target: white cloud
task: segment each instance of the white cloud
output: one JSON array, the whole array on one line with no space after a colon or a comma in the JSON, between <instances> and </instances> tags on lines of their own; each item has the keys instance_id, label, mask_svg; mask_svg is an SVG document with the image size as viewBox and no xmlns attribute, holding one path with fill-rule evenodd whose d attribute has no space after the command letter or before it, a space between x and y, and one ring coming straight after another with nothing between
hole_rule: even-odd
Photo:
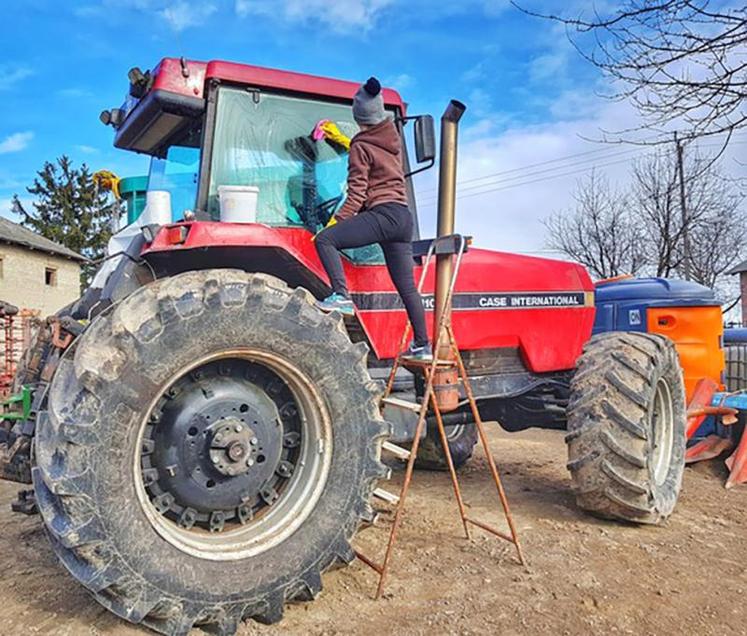
<instances>
[{"instance_id":1,"label":"white cloud","mask_svg":"<svg viewBox=\"0 0 747 636\"><path fill-rule=\"evenodd\" d=\"M17 221L17 217L13 213L11 204L12 200L9 198L0 198L0 216L9 219L13 221Z\"/></svg>"},{"instance_id":2,"label":"white cloud","mask_svg":"<svg viewBox=\"0 0 747 636\"><path fill-rule=\"evenodd\" d=\"M79 17L88 18L98 18L105 16L112 15L112 11L132 10L145 11L153 9L154 4L153 0L99 0L99 2L86 4L73 8L73 14Z\"/></svg>"},{"instance_id":3,"label":"white cloud","mask_svg":"<svg viewBox=\"0 0 747 636\"><path fill-rule=\"evenodd\" d=\"M630 170L634 159L653 152L655 148L595 143L604 130L618 130L640 124L639 115L629 103L609 101L597 96L590 89L567 92L559 96L556 112L564 114L541 124L497 124L493 118L471 120L465 116L466 124L461 132L458 154L457 231L474 236L477 246L513 252L535 253L551 257L560 256L546 251L546 231L542 221L555 212L563 212L576 206L573 196L578 183L593 169L607 176L612 183L624 188L630 183ZM432 236L435 232L437 168L415 178L422 236ZM740 176L744 168L733 160L739 156L744 162L743 147L736 144L728 150L723 165L724 172L736 178ZM704 153L715 153L718 140L703 140L700 150ZM553 163L547 162L581 153L590 153ZM651 138L651 132L642 135Z\"/></svg>"},{"instance_id":4,"label":"white cloud","mask_svg":"<svg viewBox=\"0 0 747 636\"><path fill-rule=\"evenodd\" d=\"M549 80L556 83L565 75L569 65L569 52L567 48L557 49L538 56L532 59L529 65L529 73L530 81L537 83L541 83Z\"/></svg>"},{"instance_id":5,"label":"white cloud","mask_svg":"<svg viewBox=\"0 0 747 636\"><path fill-rule=\"evenodd\" d=\"M165 20L174 31L180 32L189 27L199 25L217 10L216 6L210 3L188 2L182 0L173 3L157 12Z\"/></svg>"},{"instance_id":6,"label":"white cloud","mask_svg":"<svg viewBox=\"0 0 747 636\"><path fill-rule=\"evenodd\" d=\"M1 141L0 142L0 154L7 154L21 151L25 149L33 138L33 132L26 131L11 134Z\"/></svg>"},{"instance_id":7,"label":"white cloud","mask_svg":"<svg viewBox=\"0 0 747 636\"><path fill-rule=\"evenodd\" d=\"M14 222L20 222L20 217L13 212L12 198L0 198L0 216L8 219ZM21 197L19 199L21 204L26 211L30 212L34 210L33 205L33 198Z\"/></svg>"},{"instance_id":8,"label":"white cloud","mask_svg":"<svg viewBox=\"0 0 747 636\"><path fill-rule=\"evenodd\" d=\"M78 17L99 19L104 16L116 15L119 20L125 10L152 14L162 19L174 32L180 32L190 27L199 26L218 9L212 2L207 2L180 0L101 0L96 4L90 4L77 7L73 11Z\"/></svg>"},{"instance_id":9,"label":"white cloud","mask_svg":"<svg viewBox=\"0 0 747 636\"><path fill-rule=\"evenodd\" d=\"M31 68L24 66L13 67L8 65L0 65L0 91L9 90L17 83L26 78L34 74L34 72Z\"/></svg>"},{"instance_id":10,"label":"white cloud","mask_svg":"<svg viewBox=\"0 0 747 636\"><path fill-rule=\"evenodd\" d=\"M235 9L238 16L243 17L255 15L266 17L284 19L290 22L305 23L317 22L337 32L348 32L357 29L367 30L373 27L385 9L394 4L395 0L338 0L334 3L327 0L236 0Z\"/></svg>"},{"instance_id":11,"label":"white cloud","mask_svg":"<svg viewBox=\"0 0 747 636\"><path fill-rule=\"evenodd\" d=\"M507 0L483 0L483 7L485 12L488 17L497 17L507 10L511 8L511 3Z\"/></svg>"},{"instance_id":12,"label":"white cloud","mask_svg":"<svg viewBox=\"0 0 747 636\"><path fill-rule=\"evenodd\" d=\"M391 87L401 92L412 87L414 85L415 81L413 77L406 73L402 73L394 76L387 77L383 79L383 85L387 87Z\"/></svg>"},{"instance_id":13,"label":"white cloud","mask_svg":"<svg viewBox=\"0 0 747 636\"><path fill-rule=\"evenodd\" d=\"M95 147L88 145L76 145L75 148L82 153L87 154L99 154L99 149Z\"/></svg>"},{"instance_id":14,"label":"white cloud","mask_svg":"<svg viewBox=\"0 0 747 636\"><path fill-rule=\"evenodd\" d=\"M79 99L91 97L94 95L93 92L87 89L78 87L68 87L70 88L61 89L57 91L57 95L64 98Z\"/></svg>"},{"instance_id":15,"label":"white cloud","mask_svg":"<svg viewBox=\"0 0 747 636\"><path fill-rule=\"evenodd\" d=\"M21 188L25 185L24 182L17 178L8 176L6 173L0 172L0 192L10 190L17 190Z\"/></svg>"},{"instance_id":16,"label":"white cloud","mask_svg":"<svg viewBox=\"0 0 747 636\"><path fill-rule=\"evenodd\" d=\"M470 84L480 82L484 80L487 74L487 60L483 59L462 73L461 78L461 82Z\"/></svg>"},{"instance_id":17,"label":"white cloud","mask_svg":"<svg viewBox=\"0 0 747 636\"><path fill-rule=\"evenodd\" d=\"M512 124L499 132L494 117L486 117L464 127L459 150L457 204L457 230L475 237L476 245L493 249L535 253L545 251L545 230L541 221L554 212L573 207L573 193L579 179L594 167L605 172L612 181L627 181L628 160L642 150L604 159L610 155L626 151L628 147L606 146L585 140L581 137L597 138L601 127L609 129L636 122L636 114L627 104L610 103L587 92L586 96L567 93L562 98L577 106L584 101L584 113L592 113L584 118L572 117L539 124L524 125ZM433 234L435 227L435 189L438 174L433 170L424 174L418 185L421 219L421 230L424 236ZM532 168L526 166L584 152L602 150L602 152ZM476 111L468 101L468 113ZM621 160L617 165L606 165ZM486 179L474 180L487 175Z\"/></svg>"},{"instance_id":18,"label":"white cloud","mask_svg":"<svg viewBox=\"0 0 747 636\"><path fill-rule=\"evenodd\" d=\"M486 90L480 87L476 87L471 90L468 95L468 102L470 109L480 117L487 117L491 109L492 101L492 95Z\"/></svg>"}]
</instances>

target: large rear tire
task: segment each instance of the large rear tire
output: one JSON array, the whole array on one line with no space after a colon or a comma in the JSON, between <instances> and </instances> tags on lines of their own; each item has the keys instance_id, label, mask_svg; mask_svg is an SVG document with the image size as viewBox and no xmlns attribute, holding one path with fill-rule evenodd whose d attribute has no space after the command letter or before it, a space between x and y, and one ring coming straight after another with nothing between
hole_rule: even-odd
<instances>
[{"instance_id":1,"label":"large rear tire","mask_svg":"<svg viewBox=\"0 0 747 636\"><path fill-rule=\"evenodd\" d=\"M221 634L234 634L239 621L250 617L267 624L281 620L285 602L312 599L322 590L321 573L355 558L349 543L360 523L373 518L369 500L377 480L387 473L380 461L380 445L388 430L377 409L378 388L367 374L365 345L352 345L339 318L318 312L308 291L291 290L276 278L229 269L186 273L147 285L95 319L62 359L50 388L47 410L41 414L35 441L37 466L32 470L38 503L55 552L73 576L115 615L166 634L185 634L196 624Z\"/></svg>"},{"instance_id":2,"label":"large rear tire","mask_svg":"<svg viewBox=\"0 0 747 636\"><path fill-rule=\"evenodd\" d=\"M684 467L686 413L683 377L676 351L671 341L658 335L635 333L610 332L595 336L586 345L571 383L571 394L568 409L568 466L579 506L597 516L649 524L658 524L672 513L680 491Z\"/></svg>"}]
</instances>

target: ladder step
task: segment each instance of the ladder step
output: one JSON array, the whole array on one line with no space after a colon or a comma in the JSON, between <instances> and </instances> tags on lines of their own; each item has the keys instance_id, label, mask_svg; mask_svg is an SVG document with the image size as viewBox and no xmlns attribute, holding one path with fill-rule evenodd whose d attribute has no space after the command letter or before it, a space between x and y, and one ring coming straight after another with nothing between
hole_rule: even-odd
<instances>
[{"instance_id":1,"label":"ladder step","mask_svg":"<svg viewBox=\"0 0 747 636\"><path fill-rule=\"evenodd\" d=\"M413 402L406 400L394 397L386 397L381 400L382 404L404 409L407 409L417 413L421 412L422 404Z\"/></svg>"},{"instance_id":2,"label":"ladder step","mask_svg":"<svg viewBox=\"0 0 747 636\"><path fill-rule=\"evenodd\" d=\"M373 496L377 498L392 504L396 505L399 501L399 496L395 494L380 488L378 488L373 491Z\"/></svg>"},{"instance_id":3,"label":"ladder step","mask_svg":"<svg viewBox=\"0 0 747 636\"><path fill-rule=\"evenodd\" d=\"M402 365L407 368L411 367L416 368L430 368L434 360L424 360L402 357ZM446 368L453 367L457 364L455 360L439 359L436 362L436 366L440 368Z\"/></svg>"},{"instance_id":4,"label":"ladder step","mask_svg":"<svg viewBox=\"0 0 747 636\"><path fill-rule=\"evenodd\" d=\"M411 456L411 452L404 448L387 441L382 443L382 450L386 451L390 453L400 459L404 460L408 460Z\"/></svg>"}]
</instances>

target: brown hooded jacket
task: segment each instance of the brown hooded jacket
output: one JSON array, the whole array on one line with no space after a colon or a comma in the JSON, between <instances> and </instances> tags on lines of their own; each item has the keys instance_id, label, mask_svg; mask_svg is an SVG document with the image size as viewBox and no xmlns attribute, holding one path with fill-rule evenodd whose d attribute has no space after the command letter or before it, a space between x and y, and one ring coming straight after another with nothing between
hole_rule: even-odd
<instances>
[{"instance_id":1,"label":"brown hooded jacket","mask_svg":"<svg viewBox=\"0 0 747 636\"><path fill-rule=\"evenodd\" d=\"M384 121L355 135L351 141L348 170L348 188L347 197L343 205L336 215L338 220L349 218L361 211L385 203L399 203L407 205L406 189L402 164L402 143L398 130L389 118Z\"/></svg>"}]
</instances>

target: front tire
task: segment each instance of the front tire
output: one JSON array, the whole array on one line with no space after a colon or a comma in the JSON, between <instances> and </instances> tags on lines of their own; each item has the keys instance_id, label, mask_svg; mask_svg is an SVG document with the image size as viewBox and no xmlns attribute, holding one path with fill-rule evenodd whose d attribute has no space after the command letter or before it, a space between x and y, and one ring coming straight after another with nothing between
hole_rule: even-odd
<instances>
[{"instance_id":1,"label":"front tire","mask_svg":"<svg viewBox=\"0 0 747 636\"><path fill-rule=\"evenodd\" d=\"M280 621L286 601L313 599L321 589L321 574L332 566L353 560L350 542L360 523L372 519L369 497L386 468L379 462L381 441L388 431L377 409L378 391L366 371L367 348L350 342L341 319L320 314L307 291L290 289L273 277L230 270L185 273L147 285L96 319L61 361L50 388L47 411L41 414L36 437L36 465L33 474L38 503L54 549L66 568L106 607L123 618L166 634L186 634L194 624L231 635L245 617L268 623Z\"/></svg>"},{"instance_id":2,"label":"front tire","mask_svg":"<svg viewBox=\"0 0 747 636\"><path fill-rule=\"evenodd\" d=\"M676 351L671 341L658 335L635 333L612 332L594 336L586 345L571 383L571 394L568 409L568 466L579 506L597 516L647 524L658 524L672 514L680 491L684 468L686 413L683 377Z\"/></svg>"},{"instance_id":3,"label":"front tire","mask_svg":"<svg viewBox=\"0 0 747 636\"><path fill-rule=\"evenodd\" d=\"M467 463L472 456L478 441L478 434L476 425L472 422L462 423L445 427L449 449L455 469L459 469ZM448 470L448 465L445 458L439 433L436 424L428 423L426 437L421 440L418 451L416 465L419 469L442 471Z\"/></svg>"}]
</instances>

